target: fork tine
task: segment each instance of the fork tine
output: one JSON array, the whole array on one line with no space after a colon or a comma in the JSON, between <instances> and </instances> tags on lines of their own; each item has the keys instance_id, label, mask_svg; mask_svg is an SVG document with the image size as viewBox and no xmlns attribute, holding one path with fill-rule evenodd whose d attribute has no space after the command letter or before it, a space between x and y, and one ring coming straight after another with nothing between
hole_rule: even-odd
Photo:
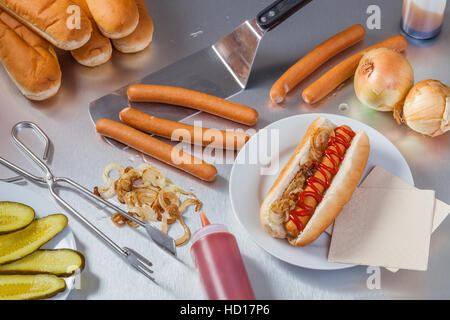
<instances>
[{"instance_id":1,"label":"fork tine","mask_svg":"<svg viewBox=\"0 0 450 320\"><path fill-rule=\"evenodd\" d=\"M148 278L154 282L156 283L156 282L152 275L154 272L152 271L150 267L154 265L147 259L134 250L127 247L124 247L125 252L126 250L127 256L127 261L137 270L143 274Z\"/></svg>"},{"instance_id":2,"label":"fork tine","mask_svg":"<svg viewBox=\"0 0 450 320\"><path fill-rule=\"evenodd\" d=\"M147 259L134 250L127 247L123 248L130 253L132 253L135 257L137 261L142 263L150 267L154 265Z\"/></svg>"},{"instance_id":3,"label":"fork tine","mask_svg":"<svg viewBox=\"0 0 450 320\"><path fill-rule=\"evenodd\" d=\"M155 282L155 280L152 275L154 272L146 266L144 264L138 263L138 264L133 266L134 268L143 274L148 278L154 282Z\"/></svg>"}]
</instances>

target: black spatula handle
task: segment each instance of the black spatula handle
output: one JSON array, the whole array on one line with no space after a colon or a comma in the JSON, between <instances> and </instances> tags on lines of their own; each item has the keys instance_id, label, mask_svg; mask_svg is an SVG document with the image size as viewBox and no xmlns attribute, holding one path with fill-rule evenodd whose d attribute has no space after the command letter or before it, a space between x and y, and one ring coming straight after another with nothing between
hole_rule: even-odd
<instances>
[{"instance_id":1,"label":"black spatula handle","mask_svg":"<svg viewBox=\"0 0 450 320\"><path fill-rule=\"evenodd\" d=\"M265 30L269 30L273 28L313 0L278 0L260 12L257 16L257 22L260 27Z\"/></svg>"}]
</instances>

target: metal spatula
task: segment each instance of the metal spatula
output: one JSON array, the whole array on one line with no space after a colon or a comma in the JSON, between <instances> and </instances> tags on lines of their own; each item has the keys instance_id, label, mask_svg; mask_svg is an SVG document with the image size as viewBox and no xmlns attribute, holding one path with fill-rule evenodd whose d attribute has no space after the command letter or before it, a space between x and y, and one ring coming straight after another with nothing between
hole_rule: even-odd
<instances>
[{"instance_id":1,"label":"metal spatula","mask_svg":"<svg viewBox=\"0 0 450 320\"><path fill-rule=\"evenodd\" d=\"M135 83L155 84L175 86L202 92L226 99L242 91L246 87L259 44L265 32L270 30L307 4L313 0L278 0L259 13L256 18L246 21L229 34L214 44L152 74ZM91 103L90 108L90 114L94 124L101 118L106 118L119 121L119 112L124 108L131 105L126 96L126 86ZM133 107L145 112L151 110L152 115L176 121L181 121L197 112L188 109L180 108L175 108L170 111L166 109L160 115L154 108L150 109L147 103L133 103ZM108 138L111 143L122 148L124 146Z\"/></svg>"}]
</instances>

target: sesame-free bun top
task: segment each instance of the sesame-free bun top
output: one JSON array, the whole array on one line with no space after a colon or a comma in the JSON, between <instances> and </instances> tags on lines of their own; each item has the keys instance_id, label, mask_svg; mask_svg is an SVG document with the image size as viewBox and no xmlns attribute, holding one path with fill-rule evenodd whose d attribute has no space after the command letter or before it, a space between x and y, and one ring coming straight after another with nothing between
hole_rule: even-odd
<instances>
[{"instance_id":1,"label":"sesame-free bun top","mask_svg":"<svg viewBox=\"0 0 450 320\"><path fill-rule=\"evenodd\" d=\"M21 23L0 9L0 60L11 79L22 93L28 98L32 100L44 100L56 94L60 88L61 80L61 72L58 60L55 52L51 44L33 32Z\"/></svg>"},{"instance_id":2,"label":"sesame-free bun top","mask_svg":"<svg viewBox=\"0 0 450 320\"><path fill-rule=\"evenodd\" d=\"M106 37L113 39L117 39L125 37L131 34L137 27L139 20L139 12L135 0L86 0L88 7L100 30Z\"/></svg>"},{"instance_id":3,"label":"sesame-free bun top","mask_svg":"<svg viewBox=\"0 0 450 320\"><path fill-rule=\"evenodd\" d=\"M82 8L82 9L87 15L91 19L91 23L93 28L92 32L91 37L87 43L80 48L71 51L73 58L79 63L85 66L89 67L93 67L98 66L105 63L111 59L112 53L112 47L110 39L105 37L100 31L95 21L92 16L85 0L71 0L73 1Z\"/></svg>"},{"instance_id":4,"label":"sesame-free bun top","mask_svg":"<svg viewBox=\"0 0 450 320\"><path fill-rule=\"evenodd\" d=\"M135 30L131 34L126 37L119 39L113 40L113 44L116 49L121 52L126 53L133 53L141 51L148 47L152 41L154 28L153 23L146 6L144 0L135 0L139 11L139 21L138 25Z\"/></svg>"},{"instance_id":5,"label":"sesame-free bun top","mask_svg":"<svg viewBox=\"0 0 450 320\"><path fill-rule=\"evenodd\" d=\"M79 28L74 27L70 27L70 16L69 12L70 7L76 5L70 0L0 0L0 6L5 11L47 40L55 46L64 50L74 50L84 45L90 38L92 30L92 26L90 21L86 14L80 9L80 23Z\"/></svg>"}]
</instances>

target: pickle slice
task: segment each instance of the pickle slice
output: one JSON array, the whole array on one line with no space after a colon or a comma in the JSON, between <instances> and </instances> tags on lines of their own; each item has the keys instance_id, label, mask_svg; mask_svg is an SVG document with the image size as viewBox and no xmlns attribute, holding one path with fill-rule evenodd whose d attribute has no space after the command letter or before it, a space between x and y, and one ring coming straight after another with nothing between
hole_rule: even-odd
<instances>
[{"instance_id":1,"label":"pickle slice","mask_svg":"<svg viewBox=\"0 0 450 320\"><path fill-rule=\"evenodd\" d=\"M65 290L66 284L64 280L54 275L2 275L0 278L0 300L25 300L49 298Z\"/></svg>"},{"instance_id":2,"label":"pickle slice","mask_svg":"<svg viewBox=\"0 0 450 320\"><path fill-rule=\"evenodd\" d=\"M35 219L35 214L34 210L30 207L26 205L20 203L12 202L0 202L0 234L11 232L21 229L25 227L31 223Z\"/></svg>"},{"instance_id":3,"label":"pickle slice","mask_svg":"<svg viewBox=\"0 0 450 320\"><path fill-rule=\"evenodd\" d=\"M68 220L66 216L62 214L54 214L34 221L24 229L11 233L0 235L0 264L11 262L20 259L29 254L35 251L51 239L57 234L62 231L67 224Z\"/></svg>"},{"instance_id":4,"label":"pickle slice","mask_svg":"<svg viewBox=\"0 0 450 320\"><path fill-rule=\"evenodd\" d=\"M62 277L67 277L80 272L84 269L85 260L83 255L76 251L68 249L59 249L53 250L48 249L44 250L38 250L27 256L19 260L6 264L0 265L0 274L53 274Z\"/></svg>"}]
</instances>

